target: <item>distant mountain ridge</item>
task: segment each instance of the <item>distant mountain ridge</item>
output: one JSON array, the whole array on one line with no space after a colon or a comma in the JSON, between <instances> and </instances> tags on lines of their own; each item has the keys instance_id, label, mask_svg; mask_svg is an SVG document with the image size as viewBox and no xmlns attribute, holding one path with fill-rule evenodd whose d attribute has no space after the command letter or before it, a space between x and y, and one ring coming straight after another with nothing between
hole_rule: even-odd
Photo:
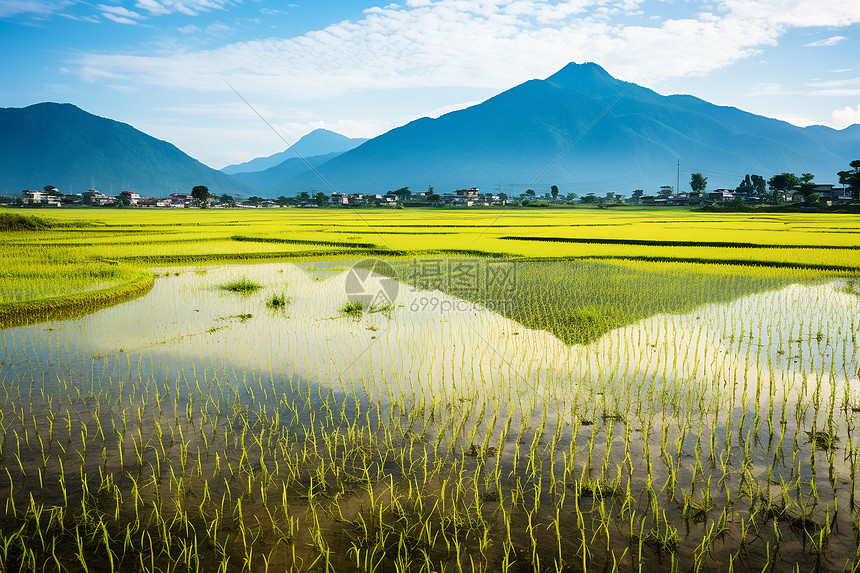
<instances>
[{"instance_id":1,"label":"distant mountain ridge","mask_svg":"<svg viewBox=\"0 0 860 573\"><path fill-rule=\"evenodd\" d=\"M818 183L836 183L836 172L847 168L849 161L860 157L860 125L838 130L822 126L800 127L730 107L718 106L689 95L663 96L647 88L615 79L596 63L571 64L544 80L530 80L474 106L432 119L422 118L385 133L320 165L317 170L340 192L381 192L406 186L420 192L433 185L437 192L472 186L518 194L530 185L538 189L557 183L563 193L612 191L627 194L638 187L654 193L660 185L676 185L678 160L681 167L681 190L689 190L689 172L701 172L709 177L708 188L735 187L747 172L769 176L779 172L814 173ZM306 171L281 182L278 187L296 192L322 186L316 174Z\"/></svg>"},{"instance_id":2,"label":"distant mountain ridge","mask_svg":"<svg viewBox=\"0 0 860 573\"><path fill-rule=\"evenodd\" d=\"M323 129L317 129L302 137L290 148L266 157L256 158L247 162L226 166L220 170L228 174L232 174L263 171L276 166L285 161L301 157L308 158L316 156L333 155L351 150L365 142L367 138L349 138L338 133Z\"/></svg>"},{"instance_id":3,"label":"distant mountain ridge","mask_svg":"<svg viewBox=\"0 0 860 573\"><path fill-rule=\"evenodd\" d=\"M71 104L41 103L22 108L0 108L0 188L16 193L26 189L40 189L47 185L54 185L65 193L80 193L93 186L104 193L117 194L121 191L130 191L145 195L164 196L174 193L190 193L194 185L207 185L212 193L246 196L258 191L190 157L170 143L152 137L127 124L90 114Z\"/></svg>"},{"instance_id":4,"label":"distant mountain ridge","mask_svg":"<svg viewBox=\"0 0 860 573\"><path fill-rule=\"evenodd\" d=\"M275 197L282 195L293 195L295 190L291 190L285 182L300 174L310 172L308 165L315 169L341 154L337 152L327 154L311 156L301 158L297 157L289 158L270 168L260 171L243 172L233 173L233 177L245 184L259 190L267 196ZM321 181L316 187L321 188L325 186Z\"/></svg>"}]
</instances>

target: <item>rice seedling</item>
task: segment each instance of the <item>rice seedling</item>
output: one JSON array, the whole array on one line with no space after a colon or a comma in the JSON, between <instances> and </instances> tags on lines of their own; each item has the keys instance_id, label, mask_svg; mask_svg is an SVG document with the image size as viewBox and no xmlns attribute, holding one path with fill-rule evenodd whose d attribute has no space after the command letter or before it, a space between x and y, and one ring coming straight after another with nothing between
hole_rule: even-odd
<instances>
[{"instance_id":1,"label":"rice seedling","mask_svg":"<svg viewBox=\"0 0 860 573\"><path fill-rule=\"evenodd\" d=\"M272 308L281 308L286 306L290 303L291 299L283 293L278 294L273 294L267 298L266 303L267 307Z\"/></svg>"},{"instance_id":2,"label":"rice seedling","mask_svg":"<svg viewBox=\"0 0 860 573\"><path fill-rule=\"evenodd\" d=\"M245 277L235 280L219 285L220 289L225 291L243 294L248 294L256 291L262 288L263 286Z\"/></svg>"},{"instance_id":3,"label":"rice seedling","mask_svg":"<svg viewBox=\"0 0 860 573\"><path fill-rule=\"evenodd\" d=\"M857 384L858 299L818 271L695 264L604 261L518 261L517 307L449 312L453 305L495 297L493 289L475 293L403 289L393 305L364 307L350 321L334 320L348 264L229 266L157 269L152 294L72 320L6 328L0 367L0 494L0 553L8 570L489 571L654 568L680 570L855 569L853 524L859 520L853 500L857 460L852 388ZM66 229L34 230L28 241L89 242L118 256L157 256L150 241L210 236L208 255L225 246L215 238L222 214L200 215L201 229L171 228L142 214L152 236ZM296 238L334 242L343 232L365 237L341 214L331 214L322 226ZM433 221L419 213L407 222L376 219L394 249L415 250L392 227L406 224L414 234ZM653 246L633 244L656 220L644 224L621 212L623 240L640 256ZM265 289L260 297L223 297L216 292L238 276ZM282 228L260 214L241 235L281 240ZM790 263L800 257L794 251L749 247L759 259ZM286 281L290 286L289 313L263 311ZM427 246L442 250L469 232L466 225L451 235L428 235ZM290 243L241 240L241 248L268 255ZM845 249L819 252L819 264L849 264ZM410 256L389 259L401 278L409 282ZM552 235L567 233L570 220L543 218ZM753 244L768 237L748 228L735 235ZM531 252L531 241L504 240L505 247ZM805 233L782 222L786 244ZM441 304L411 311L431 293ZM621 252L612 243L602 243L603 255ZM580 243L558 243L573 254ZM218 262L235 260L225 250Z\"/></svg>"}]
</instances>

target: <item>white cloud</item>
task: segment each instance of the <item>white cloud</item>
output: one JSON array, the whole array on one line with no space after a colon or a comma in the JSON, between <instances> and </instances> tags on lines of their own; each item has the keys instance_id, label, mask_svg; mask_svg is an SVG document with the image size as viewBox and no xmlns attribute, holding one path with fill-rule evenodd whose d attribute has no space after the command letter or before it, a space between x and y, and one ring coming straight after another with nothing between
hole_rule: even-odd
<instances>
[{"instance_id":1,"label":"white cloud","mask_svg":"<svg viewBox=\"0 0 860 573\"><path fill-rule=\"evenodd\" d=\"M722 4L732 14L736 17L761 22L770 22L774 25L796 27L840 27L860 22L860 12L857 8L857 0L827 0L827 2L811 2L807 0L724 0Z\"/></svg>"},{"instance_id":2,"label":"white cloud","mask_svg":"<svg viewBox=\"0 0 860 573\"><path fill-rule=\"evenodd\" d=\"M142 15L127 9L121 6L116 6L101 4L96 7L102 12L102 16L117 23L126 24L137 24L136 20L142 18Z\"/></svg>"},{"instance_id":3,"label":"white cloud","mask_svg":"<svg viewBox=\"0 0 860 573\"><path fill-rule=\"evenodd\" d=\"M818 81L809 83L810 87L814 88L809 95L820 96L845 96L860 95L860 77L855 77L838 80Z\"/></svg>"},{"instance_id":4,"label":"white cloud","mask_svg":"<svg viewBox=\"0 0 860 573\"><path fill-rule=\"evenodd\" d=\"M116 15L111 13L106 12L101 14L106 18L116 23L133 25L138 23L134 20L126 17Z\"/></svg>"},{"instance_id":5,"label":"white cloud","mask_svg":"<svg viewBox=\"0 0 860 573\"><path fill-rule=\"evenodd\" d=\"M146 10L149 14L155 16L169 14L170 10L166 8L161 4L155 0L140 0L136 3L136 7L142 10Z\"/></svg>"},{"instance_id":6,"label":"white cloud","mask_svg":"<svg viewBox=\"0 0 860 573\"><path fill-rule=\"evenodd\" d=\"M741 4L742 17L734 13L702 13L696 18L662 20L650 26L627 26L613 23L603 10L607 5L601 0L518 0L465 2L461 0L410 0L405 7L393 5L368 9L359 21L346 21L290 39L270 39L230 44L218 49L150 57L94 54L81 57L80 64L122 74L135 74L144 83L179 89L225 90L220 78L228 78L247 93L278 93L285 97L314 97L380 87L453 86L503 88L528 78L546 76L571 61L596 61L623 79L653 85L666 78L705 74L756 53L761 47L776 44L781 29L767 20L772 13L748 14L758 3ZM635 1L608 6L626 11L639 9ZM161 1L167 7L172 0Z\"/></svg>"},{"instance_id":7,"label":"white cloud","mask_svg":"<svg viewBox=\"0 0 860 573\"><path fill-rule=\"evenodd\" d=\"M842 41L848 39L844 36L831 36L831 37L811 42L803 45L809 47L827 47L836 45Z\"/></svg>"},{"instance_id":8,"label":"white cloud","mask_svg":"<svg viewBox=\"0 0 860 573\"><path fill-rule=\"evenodd\" d=\"M833 123L839 128L843 128L855 124L860 123L860 105L858 105L856 109L849 106L839 109L833 110L832 115Z\"/></svg>"},{"instance_id":9,"label":"white cloud","mask_svg":"<svg viewBox=\"0 0 860 573\"><path fill-rule=\"evenodd\" d=\"M0 18L6 18L28 13L45 15L55 12L68 4L65 2L54 2L38 0L2 0L0 3Z\"/></svg>"},{"instance_id":10,"label":"white cloud","mask_svg":"<svg viewBox=\"0 0 860 573\"><path fill-rule=\"evenodd\" d=\"M231 3L230 0L160 0L139 0L137 4L138 8L145 9L153 15L162 15L177 12L188 15L196 15L202 12L207 12L213 10L224 9L225 6Z\"/></svg>"},{"instance_id":11,"label":"white cloud","mask_svg":"<svg viewBox=\"0 0 860 573\"><path fill-rule=\"evenodd\" d=\"M188 25L176 28L179 33L186 34L186 35L200 33L202 29L192 24L188 24Z\"/></svg>"}]
</instances>

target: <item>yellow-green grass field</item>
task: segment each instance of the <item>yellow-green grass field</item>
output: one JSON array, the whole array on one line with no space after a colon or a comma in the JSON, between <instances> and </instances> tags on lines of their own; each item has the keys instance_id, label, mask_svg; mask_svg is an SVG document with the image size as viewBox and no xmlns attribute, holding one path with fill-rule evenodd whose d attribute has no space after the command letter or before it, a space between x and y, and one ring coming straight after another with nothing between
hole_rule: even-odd
<instances>
[{"instance_id":1,"label":"yellow-green grass field","mask_svg":"<svg viewBox=\"0 0 860 573\"><path fill-rule=\"evenodd\" d=\"M857 215L718 215L671 209L406 210L171 210L0 210L0 327L0 571L267 573L271 571L414 573L624 571L857 571L860 567L860 434L860 292ZM364 294L397 291L389 302L350 299L357 279Z\"/></svg>"},{"instance_id":2,"label":"yellow-green grass field","mask_svg":"<svg viewBox=\"0 0 860 573\"><path fill-rule=\"evenodd\" d=\"M780 276L782 282L800 273L810 276L818 272L852 274L860 269L860 217L852 214L716 214L677 209L618 209L354 210L348 209L138 210L79 209L30 211L6 209L7 216L42 219L36 230L17 229L0 232L0 319L5 325L57 315L64 308L96 307L145 293L152 267L188 263L221 263L388 255L403 257L440 255L501 256L525 261L566 260L619 261L660 272L659 263L688 263L689 267L672 267L673 272L693 271L696 276ZM599 300L577 306L575 322L592 321L593 308L604 306ZM648 310L667 311L673 306L664 303ZM582 338L561 334L564 329L550 328L570 341ZM666 302L666 295L650 298ZM626 317L608 322L615 326Z\"/></svg>"}]
</instances>

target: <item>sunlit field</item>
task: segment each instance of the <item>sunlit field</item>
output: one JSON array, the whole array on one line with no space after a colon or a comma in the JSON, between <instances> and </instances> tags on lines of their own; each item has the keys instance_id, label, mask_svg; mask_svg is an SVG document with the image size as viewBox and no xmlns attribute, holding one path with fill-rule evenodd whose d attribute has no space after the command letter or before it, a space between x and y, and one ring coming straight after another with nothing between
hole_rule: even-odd
<instances>
[{"instance_id":1,"label":"sunlit field","mask_svg":"<svg viewBox=\"0 0 860 573\"><path fill-rule=\"evenodd\" d=\"M733 215L671 210L248 210L171 212L95 210L38 211L49 223L40 229L0 231L0 314L5 342L0 354L0 571L213 571L853 571L860 565L860 509L855 500L860 448L860 349L860 236L855 215Z\"/></svg>"}]
</instances>

